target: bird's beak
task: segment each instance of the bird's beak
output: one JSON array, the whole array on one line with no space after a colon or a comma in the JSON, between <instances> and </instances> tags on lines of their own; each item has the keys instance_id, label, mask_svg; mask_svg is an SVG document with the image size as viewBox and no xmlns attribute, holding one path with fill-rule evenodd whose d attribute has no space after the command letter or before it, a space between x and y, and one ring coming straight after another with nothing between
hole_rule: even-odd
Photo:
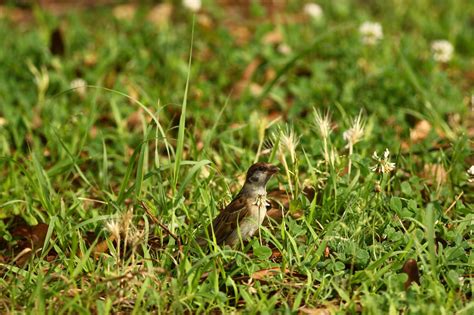
<instances>
[{"instance_id":1,"label":"bird's beak","mask_svg":"<svg viewBox=\"0 0 474 315\"><path fill-rule=\"evenodd\" d=\"M269 167L268 172L271 176L272 175L279 172L280 169L276 166L272 165L273 166Z\"/></svg>"}]
</instances>

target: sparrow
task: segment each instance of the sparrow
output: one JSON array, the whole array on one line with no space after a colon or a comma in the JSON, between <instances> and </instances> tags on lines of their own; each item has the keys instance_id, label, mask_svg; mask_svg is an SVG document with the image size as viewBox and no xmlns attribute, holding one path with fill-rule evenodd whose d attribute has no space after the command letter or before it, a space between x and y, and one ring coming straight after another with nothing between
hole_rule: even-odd
<instances>
[{"instance_id":1,"label":"sparrow","mask_svg":"<svg viewBox=\"0 0 474 315\"><path fill-rule=\"evenodd\" d=\"M271 164L261 162L252 165L247 171L245 183L240 191L232 201L219 214L213 221L212 225L209 229L209 236L214 233L217 243L221 245L228 245L232 247L239 243L240 239L245 240L254 235L264 220L267 212L266 185L272 176L279 171L279 168Z\"/></svg>"}]
</instances>

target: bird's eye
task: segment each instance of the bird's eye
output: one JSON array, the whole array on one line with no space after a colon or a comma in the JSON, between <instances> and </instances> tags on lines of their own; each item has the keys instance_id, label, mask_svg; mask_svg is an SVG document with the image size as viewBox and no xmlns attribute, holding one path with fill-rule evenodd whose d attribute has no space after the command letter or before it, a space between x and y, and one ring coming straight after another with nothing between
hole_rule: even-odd
<instances>
[{"instance_id":1,"label":"bird's eye","mask_svg":"<svg viewBox=\"0 0 474 315\"><path fill-rule=\"evenodd\" d=\"M264 171L264 167L263 166L259 166L261 167L258 167L259 172L260 171Z\"/></svg>"}]
</instances>

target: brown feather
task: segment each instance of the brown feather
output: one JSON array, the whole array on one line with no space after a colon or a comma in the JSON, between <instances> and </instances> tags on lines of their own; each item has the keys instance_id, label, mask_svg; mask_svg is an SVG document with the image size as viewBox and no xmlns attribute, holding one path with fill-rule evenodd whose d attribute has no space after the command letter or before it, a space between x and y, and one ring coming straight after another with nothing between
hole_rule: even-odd
<instances>
[{"instance_id":1,"label":"brown feather","mask_svg":"<svg viewBox=\"0 0 474 315\"><path fill-rule=\"evenodd\" d=\"M214 220L212 226L216 238L216 242L219 244L225 243L226 239L231 235L233 231L237 229L237 225L240 223L241 219L245 218L248 214L248 210L246 206L246 202L244 198L243 199L239 193L234 199L225 209L220 212L218 216ZM209 232L210 236L212 233L212 229Z\"/></svg>"}]
</instances>

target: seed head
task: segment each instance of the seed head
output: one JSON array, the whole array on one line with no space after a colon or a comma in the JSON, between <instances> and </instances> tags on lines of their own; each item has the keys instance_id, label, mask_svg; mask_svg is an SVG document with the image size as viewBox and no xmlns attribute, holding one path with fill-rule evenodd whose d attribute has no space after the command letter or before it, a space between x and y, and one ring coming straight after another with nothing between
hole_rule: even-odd
<instances>
[{"instance_id":1,"label":"seed head","mask_svg":"<svg viewBox=\"0 0 474 315\"><path fill-rule=\"evenodd\" d=\"M115 239L120 239L121 231L121 224L115 219L113 219L106 223L106 228L112 235Z\"/></svg>"},{"instance_id":2,"label":"seed head","mask_svg":"<svg viewBox=\"0 0 474 315\"><path fill-rule=\"evenodd\" d=\"M347 148L354 145L361 140L364 134L365 123L365 119L362 116L362 112L360 112L358 116L354 119L351 128L350 128L343 133L343 138L347 143L346 148Z\"/></svg>"},{"instance_id":3,"label":"seed head","mask_svg":"<svg viewBox=\"0 0 474 315\"><path fill-rule=\"evenodd\" d=\"M322 138L327 139L332 131L331 124L331 118L329 112L327 112L323 117L322 113L314 108L314 121L317 129L319 133Z\"/></svg>"},{"instance_id":4,"label":"seed head","mask_svg":"<svg viewBox=\"0 0 474 315\"><path fill-rule=\"evenodd\" d=\"M298 146L300 139L300 137L296 135L293 128L287 126L286 131L284 130L280 130L279 135L280 145L280 149L284 150L290 154L291 160L293 164L296 160L296 147Z\"/></svg>"}]
</instances>

